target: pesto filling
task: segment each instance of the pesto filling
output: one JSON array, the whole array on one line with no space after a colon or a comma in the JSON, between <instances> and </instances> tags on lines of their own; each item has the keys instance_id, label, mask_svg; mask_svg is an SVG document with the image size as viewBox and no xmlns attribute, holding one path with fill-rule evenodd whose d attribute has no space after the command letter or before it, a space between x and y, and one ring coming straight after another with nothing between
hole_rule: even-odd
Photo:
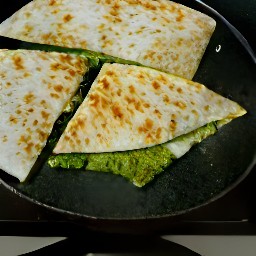
<instances>
[{"instance_id":1,"label":"pesto filling","mask_svg":"<svg viewBox=\"0 0 256 256\"><path fill-rule=\"evenodd\" d=\"M164 171L175 159L180 157L186 153L193 145L200 142L205 138L217 132L216 122L212 122L187 134L178 137L166 143L152 147L128 151L105 153L76 153L53 155L48 159L49 166L53 168L76 169L83 169L91 171L107 172L123 176L125 178L137 186L141 187L153 180L156 175Z\"/></svg>"}]
</instances>

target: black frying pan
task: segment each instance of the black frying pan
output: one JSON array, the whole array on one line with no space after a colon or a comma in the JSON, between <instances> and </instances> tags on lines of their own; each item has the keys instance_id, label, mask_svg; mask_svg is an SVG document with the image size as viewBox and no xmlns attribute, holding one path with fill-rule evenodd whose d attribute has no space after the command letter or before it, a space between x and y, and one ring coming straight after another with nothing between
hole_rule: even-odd
<instances>
[{"instance_id":1,"label":"black frying pan","mask_svg":"<svg viewBox=\"0 0 256 256\"><path fill-rule=\"evenodd\" d=\"M0 182L17 194L35 203L50 208L63 214L67 219L83 223L88 227L103 231L117 231L134 232L137 227L148 231L161 228L167 223L179 220L184 214L210 203L227 193L246 177L256 162L256 66L248 52L242 44L221 19L215 16L217 26L194 80L203 83L209 88L241 104L249 112L245 116L237 119L225 126L214 136L207 139L195 147L149 184L142 188L135 187L122 178L111 174L77 171L52 170L44 164L29 182L22 184L0 170ZM2 9L2 20L12 14L15 10L20 8L21 2L17 0L10 4L8 10ZM205 7L192 1L177 1L211 15L213 15L211 11ZM252 6L252 1L248 0L251 5L250 12L256 11L256 4ZM232 5L227 5L235 10L237 1L232 1ZM250 16L251 21L256 28L256 18ZM205 1L216 3L221 1ZM22 1L23 5L29 1ZM240 14L238 8L236 15Z\"/></svg>"}]
</instances>

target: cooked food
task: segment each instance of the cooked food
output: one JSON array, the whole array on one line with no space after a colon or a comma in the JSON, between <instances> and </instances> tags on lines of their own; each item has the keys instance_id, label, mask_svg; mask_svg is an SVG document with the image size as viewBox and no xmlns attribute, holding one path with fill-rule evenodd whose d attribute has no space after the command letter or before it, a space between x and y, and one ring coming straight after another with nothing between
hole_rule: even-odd
<instances>
[{"instance_id":1,"label":"cooked food","mask_svg":"<svg viewBox=\"0 0 256 256\"><path fill-rule=\"evenodd\" d=\"M48 137L52 130L54 123L73 96L76 92L83 77L88 68L86 59L78 56L61 53L21 50L12 51L8 50L0 50L0 111L1 115L0 122L0 169L19 179L20 181L24 181L30 172L39 155L46 144Z\"/></svg>"},{"instance_id":2,"label":"cooked food","mask_svg":"<svg viewBox=\"0 0 256 256\"><path fill-rule=\"evenodd\" d=\"M73 48L82 48L100 52L125 59L136 61L144 65L172 73L185 78L191 79L195 73L216 25L215 21L206 15L177 3L165 0L96 0L49 0L45 1L39 0L34 0L18 11L0 25L0 35L32 42L62 46Z\"/></svg>"},{"instance_id":3,"label":"cooked food","mask_svg":"<svg viewBox=\"0 0 256 256\"><path fill-rule=\"evenodd\" d=\"M73 167L81 167L85 165L87 170L94 170L107 171L120 174L132 181L136 186L142 186L153 179L154 175L160 172L171 163L173 159L181 157L196 143L216 132L219 127L237 117L244 115L246 111L236 103L219 95L208 89L204 85L194 82L163 72L150 68L131 65L117 64L111 64L105 63L92 85L88 94L67 126L55 148L53 153L62 155L50 158L49 162L52 167L61 166L65 168Z\"/></svg>"}]
</instances>

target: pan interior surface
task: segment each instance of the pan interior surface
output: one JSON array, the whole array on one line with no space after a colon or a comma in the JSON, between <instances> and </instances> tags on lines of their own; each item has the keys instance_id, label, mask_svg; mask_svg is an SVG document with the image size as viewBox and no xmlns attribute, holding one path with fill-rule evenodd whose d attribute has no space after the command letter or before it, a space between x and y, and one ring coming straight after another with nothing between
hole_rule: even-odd
<instances>
[{"instance_id":1,"label":"pan interior surface","mask_svg":"<svg viewBox=\"0 0 256 256\"><path fill-rule=\"evenodd\" d=\"M110 174L77 170L50 169L46 163L38 169L32 179L25 183L19 183L0 171L0 177L4 183L13 188L19 193L35 201L54 208L60 211L68 211L86 217L109 219L142 219L176 215L182 212L207 203L227 191L248 172L256 156L256 106L255 102L256 88L255 82L256 78L255 66L245 50L234 36L222 22L216 19L217 26L196 74L193 80L204 84L210 89L237 102L248 111L246 115L233 121L220 129L218 133L195 146L184 156L173 164L163 173L157 176L154 181L142 188L137 188L121 177Z\"/></svg>"}]
</instances>

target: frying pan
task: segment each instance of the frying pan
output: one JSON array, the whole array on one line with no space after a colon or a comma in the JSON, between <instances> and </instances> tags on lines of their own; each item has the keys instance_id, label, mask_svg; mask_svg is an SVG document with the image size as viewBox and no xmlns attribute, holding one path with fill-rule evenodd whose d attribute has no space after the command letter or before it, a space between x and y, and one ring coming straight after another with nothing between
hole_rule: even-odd
<instances>
[{"instance_id":1,"label":"frying pan","mask_svg":"<svg viewBox=\"0 0 256 256\"><path fill-rule=\"evenodd\" d=\"M208 138L191 149L187 154L177 161L151 183L142 188L135 187L121 177L105 173L77 171L54 170L44 164L28 182L22 183L0 170L0 183L15 193L35 203L56 211L67 220L79 223L93 230L109 232L146 232L164 229L168 224L178 222L185 214L205 206L223 196L236 186L249 174L256 162L256 66L245 45L241 43L220 17L215 15L212 10L199 3L192 1L177 1L214 17L217 22L217 26L197 72L193 80L204 84L209 88L220 94L237 102L248 111L246 115L233 121L219 130L217 135ZM29 1L18 1L11 1L8 7L2 7L1 20L3 20ZM249 1L251 14L256 11L256 5ZM249 21L256 27L256 20L254 15ZM227 5L235 10L237 1L232 1L232 5ZM221 1L207 1L218 6Z\"/></svg>"}]
</instances>

